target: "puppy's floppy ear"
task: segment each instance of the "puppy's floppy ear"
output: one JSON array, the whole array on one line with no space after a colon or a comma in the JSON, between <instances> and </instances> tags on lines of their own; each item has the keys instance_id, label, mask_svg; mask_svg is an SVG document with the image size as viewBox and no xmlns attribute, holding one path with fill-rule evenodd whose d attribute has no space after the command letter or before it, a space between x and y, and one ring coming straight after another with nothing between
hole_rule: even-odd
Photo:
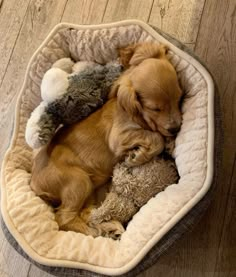
<instances>
[{"instance_id":1,"label":"puppy's floppy ear","mask_svg":"<svg viewBox=\"0 0 236 277\"><path fill-rule=\"evenodd\" d=\"M110 93L109 91L108 99L111 99L117 97L118 90L120 85L119 84L119 79L116 81L115 81L111 88Z\"/></svg>"},{"instance_id":2,"label":"puppy's floppy ear","mask_svg":"<svg viewBox=\"0 0 236 277\"><path fill-rule=\"evenodd\" d=\"M120 58L120 60L121 64L125 67L123 68L128 68L130 64L130 61L135 51L135 50L138 46L137 44L133 44L123 48L119 48L118 51Z\"/></svg>"},{"instance_id":3,"label":"puppy's floppy ear","mask_svg":"<svg viewBox=\"0 0 236 277\"><path fill-rule=\"evenodd\" d=\"M166 45L154 43L141 43L143 44L138 44L127 46L129 47L119 49L120 58L121 62L126 69L129 65L137 65L141 63L143 61L148 58L165 58L168 51L168 47Z\"/></svg>"},{"instance_id":4,"label":"puppy's floppy ear","mask_svg":"<svg viewBox=\"0 0 236 277\"><path fill-rule=\"evenodd\" d=\"M165 58L168 50L167 46L161 44L149 43L145 43L138 46L134 52L134 53L129 62L130 65L137 65L139 64L146 59L151 58L156 58L158 59Z\"/></svg>"},{"instance_id":5,"label":"puppy's floppy ear","mask_svg":"<svg viewBox=\"0 0 236 277\"><path fill-rule=\"evenodd\" d=\"M117 87L117 91L116 92L117 96L117 100L118 104L121 108L127 112L133 117L140 115L142 112L142 106L138 98L137 92L134 89L131 82L128 77L123 77L120 81Z\"/></svg>"}]
</instances>

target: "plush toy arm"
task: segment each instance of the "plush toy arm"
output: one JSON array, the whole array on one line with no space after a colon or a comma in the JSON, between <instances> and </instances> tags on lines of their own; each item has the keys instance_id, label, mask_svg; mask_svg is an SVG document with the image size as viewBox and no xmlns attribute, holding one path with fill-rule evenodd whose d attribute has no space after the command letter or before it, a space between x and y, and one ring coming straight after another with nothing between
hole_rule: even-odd
<instances>
[{"instance_id":1,"label":"plush toy arm","mask_svg":"<svg viewBox=\"0 0 236 277\"><path fill-rule=\"evenodd\" d=\"M95 67L101 66L102 69L102 66L94 62L88 61L80 61L76 63L75 63L72 69L73 74L77 74L82 72L86 70L89 71L87 70L91 70L93 71Z\"/></svg>"},{"instance_id":2,"label":"plush toy arm","mask_svg":"<svg viewBox=\"0 0 236 277\"><path fill-rule=\"evenodd\" d=\"M75 64L70 58L64 58L57 60L52 66L52 68L58 68L64 71L69 74L73 72L73 68Z\"/></svg>"},{"instance_id":3,"label":"plush toy arm","mask_svg":"<svg viewBox=\"0 0 236 277\"><path fill-rule=\"evenodd\" d=\"M55 120L51 114L47 113L47 105L45 102L41 102L41 103L32 113L27 123L26 128L25 136L27 144L33 149L38 148L48 143L51 139L55 132L58 125L55 121Z\"/></svg>"},{"instance_id":4,"label":"plush toy arm","mask_svg":"<svg viewBox=\"0 0 236 277\"><path fill-rule=\"evenodd\" d=\"M107 194L106 198L100 207L96 209L92 210L89 221L90 223L97 224L104 222L106 222L112 220L117 220L122 223L125 223L137 212L138 208L134 205L132 201L125 197L123 197L114 192L111 192Z\"/></svg>"}]
</instances>

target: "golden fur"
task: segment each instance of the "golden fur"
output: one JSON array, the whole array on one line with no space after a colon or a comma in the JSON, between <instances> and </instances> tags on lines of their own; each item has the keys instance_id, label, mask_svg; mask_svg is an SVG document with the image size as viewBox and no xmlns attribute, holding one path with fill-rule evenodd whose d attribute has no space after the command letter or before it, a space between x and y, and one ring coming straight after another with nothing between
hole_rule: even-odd
<instances>
[{"instance_id":1,"label":"golden fur","mask_svg":"<svg viewBox=\"0 0 236 277\"><path fill-rule=\"evenodd\" d=\"M94 190L108 181L112 174L113 168L116 163L124 159L129 166L134 166L142 164L148 161L154 156L162 152L164 147L164 141L163 136L171 136L179 130L181 122L181 117L179 109L179 103L181 96L181 91L179 87L175 70L166 57L166 47L155 44L148 43L130 46L120 50L120 60L127 69L115 83L110 93L109 99L101 108L84 120L71 126L63 127L58 131L48 147L42 148L36 156L33 167L31 185L36 194L56 206L56 219L61 229L77 231L92 236L105 235L122 227L116 222L103 223L96 226L90 226L86 220L87 216L80 215L80 210L88 205L89 198Z\"/></svg>"}]
</instances>

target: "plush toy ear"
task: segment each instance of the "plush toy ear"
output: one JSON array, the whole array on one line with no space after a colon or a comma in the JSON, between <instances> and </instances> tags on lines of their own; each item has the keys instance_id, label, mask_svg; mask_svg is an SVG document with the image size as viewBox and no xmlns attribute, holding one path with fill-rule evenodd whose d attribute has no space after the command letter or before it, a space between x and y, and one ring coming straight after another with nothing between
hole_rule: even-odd
<instances>
[{"instance_id":1,"label":"plush toy ear","mask_svg":"<svg viewBox=\"0 0 236 277\"><path fill-rule=\"evenodd\" d=\"M68 74L72 73L72 69L75 64L75 62L74 62L69 58L62 58L58 60L52 65L52 68L58 68L68 73Z\"/></svg>"},{"instance_id":2,"label":"plush toy ear","mask_svg":"<svg viewBox=\"0 0 236 277\"><path fill-rule=\"evenodd\" d=\"M126 68L131 65L137 65L141 63L143 61L148 58L165 58L168 50L168 47L164 45L160 44L152 43L141 43L143 44L139 44L128 46L129 47L119 49L120 59L121 62L125 68Z\"/></svg>"}]
</instances>

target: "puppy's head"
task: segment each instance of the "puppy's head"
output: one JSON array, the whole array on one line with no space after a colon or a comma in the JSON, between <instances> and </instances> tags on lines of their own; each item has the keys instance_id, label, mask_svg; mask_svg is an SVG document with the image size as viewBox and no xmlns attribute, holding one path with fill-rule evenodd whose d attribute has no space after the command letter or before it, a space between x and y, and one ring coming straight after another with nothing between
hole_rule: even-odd
<instances>
[{"instance_id":1,"label":"puppy's head","mask_svg":"<svg viewBox=\"0 0 236 277\"><path fill-rule=\"evenodd\" d=\"M146 43L130 46L120 50L120 59L125 68L129 68L124 73L117 81L114 85L110 95L110 97L117 96L119 106L129 114L133 120L142 126L143 128L161 132L165 136L170 136L174 135L179 131L181 123L181 115L179 107L182 92L179 86L176 73L173 67L166 57L167 47L153 43Z\"/></svg>"}]
</instances>

